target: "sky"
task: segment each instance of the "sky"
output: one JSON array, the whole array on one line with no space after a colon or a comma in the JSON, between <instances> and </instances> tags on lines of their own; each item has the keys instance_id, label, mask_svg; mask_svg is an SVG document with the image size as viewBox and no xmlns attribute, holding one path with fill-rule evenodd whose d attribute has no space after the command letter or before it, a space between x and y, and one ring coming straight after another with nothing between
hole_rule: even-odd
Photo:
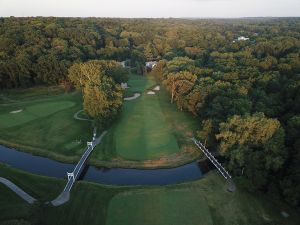
<instances>
[{"instance_id":1,"label":"sky","mask_svg":"<svg viewBox=\"0 0 300 225\"><path fill-rule=\"evenodd\" d=\"M142 18L181 17L217 18L238 17L300 17L300 0L0 0L0 17L15 16L47 16L70 17L103 17Z\"/></svg>"}]
</instances>

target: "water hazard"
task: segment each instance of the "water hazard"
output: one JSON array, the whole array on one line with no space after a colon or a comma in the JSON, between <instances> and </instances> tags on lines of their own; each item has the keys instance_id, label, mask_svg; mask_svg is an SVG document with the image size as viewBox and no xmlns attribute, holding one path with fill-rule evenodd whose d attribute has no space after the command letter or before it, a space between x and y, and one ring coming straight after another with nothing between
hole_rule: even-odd
<instances>
[{"instance_id":1,"label":"water hazard","mask_svg":"<svg viewBox=\"0 0 300 225\"><path fill-rule=\"evenodd\" d=\"M103 184L114 185L161 185L172 184L190 181L198 179L202 177L204 173L211 169L211 166L209 162L203 162L201 163L193 162L186 165L174 168L166 169L137 169L115 168L99 168L87 165L84 169L79 179ZM22 152L12 149L0 145L0 163L3 163L24 171L35 174L59 178L67 178L66 173L74 170L76 164L70 164L58 162L50 159Z\"/></svg>"}]
</instances>

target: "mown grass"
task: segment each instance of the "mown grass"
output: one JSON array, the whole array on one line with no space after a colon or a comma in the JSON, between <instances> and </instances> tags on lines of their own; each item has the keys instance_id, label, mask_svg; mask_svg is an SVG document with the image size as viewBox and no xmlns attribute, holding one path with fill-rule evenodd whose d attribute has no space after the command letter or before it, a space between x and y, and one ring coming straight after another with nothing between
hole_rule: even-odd
<instances>
[{"instance_id":1,"label":"mown grass","mask_svg":"<svg viewBox=\"0 0 300 225\"><path fill-rule=\"evenodd\" d=\"M23 124L42 117L46 117L50 115L60 111L71 107L75 105L75 103L71 101L59 101L57 102L50 102L38 103L30 105L24 105L22 106L19 104L16 106L5 107L5 108L0 116L0 120L2 121L0 125L0 128L3 129L15 126L21 125ZM14 114L13 112L18 110L23 110ZM22 107L21 109L18 107Z\"/></svg>"},{"instance_id":2,"label":"mown grass","mask_svg":"<svg viewBox=\"0 0 300 225\"><path fill-rule=\"evenodd\" d=\"M2 104L0 108L0 143L5 145L36 154L67 162L76 162L80 157L84 150L86 145L86 141L91 139L92 133L92 122L75 120L73 117L76 112L82 109L82 98L80 94L75 92L66 94L58 94L48 95L47 98L38 95L35 99L31 92L35 89L29 89L27 95L31 96L29 99L25 98L17 98L18 95L11 95L15 97L15 102L7 104ZM24 110L15 114L9 112L19 109Z\"/></svg>"},{"instance_id":3,"label":"mown grass","mask_svg":"<svg viewBox=\"0 0 300 225\"><path fill-rule=\"evenodd\" d=\"M197 181L181 184L162 187L141 189L141 188L127 190L117 195L110 201L106 225L136 225L140 224L147 225L164 225L168 224L173 225L208 225L212 224L217 225L246 225L289 224L297 224L299 217L298 212L277 201L265 196L258 192L251 194L238 189L235 193L230 193L226 190L228 185L222 177L216 172L211 172L202 179ZM286 219L280 215L283 210L289 213L290 217Z\"/></svg>"},{"instance_id":4,"label":"mown grass","mask_svg":"<svg viewBox=\"0 0 300 225\"><path fill-rule=\"evenodd\" d=\"M142 93L146 90L151 88L152 87L156 84L155 80L151 78L149 79L147 79L147 77L139 75L132 74L129 76L130 80L129 78L128 84L129 88L125 90L125 97L127 97L131 96L135 93Z\"/></svg>"},{"instance_id":5,"label":"mown grass","mask_svg":"<svg viewBox=\"0 0 300 225\"><path fill-rule=\"evenodd\" d=\"M65 180L40 176L27 173L11 168L0 163L0 176L7 178L19 186L24 190L40 201L34 205L30 205L25 202L4 185L0 184L0 224L16 219L28 221L33 224L65 225L100 224L105 224L108 203L113 196L126 188L104 186L85 182L77 182L72 190L71 196L71 200L67 203L59 207L54 207L50 205L46 205L43 203L53 200L63 189L66 182Z\"/></svg>"},{"instance_id":6,"label":"mown grass","mask_svg":"<svg viewBox=\"0 0 300 225\"><path fill-rule=\"evenodd\" d=\"M51 200L60 193L64 186L64 181L62 180L34 175L20 171L5 165L0 164L0 177L4 177L8 179L20 187L28 193L33 196L37 199L42 202L50 201ZM22 219L29 220L32 212L31 206L24 201L12 191L2 184L0 184L0 223L6 220L17 219Z\"/></svg>"},{"instance_id":7,"label":"mown grass","mask_svg":"<svg viewBox=\"0 0 300 225\"><path fill-rule=\"evenodd\" d=\"M0 164L0 175L13 181L26 191L40 200L39 204L32 206L26 203L0 183L0 224L10 220L16 219L28 221L32 224L57 225L80 225L84 224L99 225L105 224L110 225L149 225L207 225L211 224L218 225L267 225L276 224L297 225L299 220L299 212L278 201L259 193L248 193L238 189L235 193L226 192L227 182L216 172L210 172L203 178L193 182L159 187L124 187L108 186L84 182L77 182L72 191L70 201L59 207L50 207L41 203L51 200L62 190L65 180L43 177L22 172ZM290 216L286 218L281 217L281 211L287 212Z\"/></svg>"},{"instance_id":8,"label":"mown grass","mask_svg":"<svg viewBox=\"0 0 300 225\"><path fill-rule=\"evenodd\" d=\"M135 167L171 167L186 163L196 158L199 153L195 150L187 149L187 136L192 134L196 127L196 123L191 116L177 110L175 105L171 105L167 93L163 90L154 95L147 95L145 91L155 86L156 81L151 77L131 75L129 82L130 89L125 90L131 93L139 92L143 95L135 100L124 103L123 111L120 119L113 124L100 146L95 149L90 159L90 163L97 165ZM92 135L92 123L88 121L81 121L73 118L74 114L82 109L82 98L80 93L74 92L66 94L57 88L38 87L25 90L9 91L1 94L3 100L7 100L0 106L0 144L12 147L39 155L65 162L77 162L86 147L86 141L90 140ZM145 165L145 160L160 160L159 164L155 162ZM22 109L22 111L14 114L10 112ZM83 112L78 116L85 117Z\"/></svg>"},{"instance_id":9,"label":"mown grass","mask_svg":"<svg viewBox=\"0 0 300 225\"><path fill-rule=\"evenodd\" d=\"M171 131L171 127L166 122L156 95L150 95L144 94L138 99L124 104L122 117L117 126L114 132L117 154L126 159L135 160L143 160L157 158L161 156L178 152L179 148L176 140Z\"/></svg>"},{"instance_id":10,"label":"mown grass","mask_svg":"<svg viewBox=\"0 0 300 225\"><path fill-rule=\"evenodd\" d=\"M205 199L199 192L195 193L182 190L173 191L151 190L146 190L127 195L122 193L113 198L109 206L109 211L106 225L142 224L145 225L159 224L164 225L168 224L177 225L191 225L200 224L211 225L213 224L209 209Z\"/></svg>"},{"instance_id":11,"label":"mown grass","mask_svg":"<svg viewBox=\"0 0 300 225\"><path fill-rule=\"evenodd\" d=\"M132 101L128 101L124 103L121 117L108 131L101 144L97 146L93 154L97 159L102 160L118 159L111 163L106 163L107 166L146 167L170 167L186 163L199 156L199 152L194 147L189 138L194 136L198 121L191 117L191 115L177 110L176 106L170 103L168 94L164 88L155 95L148 95L146 91L153 87L158 83L150 76L131 76L129 82L130 88L126 90L131 95L136 92L142 93L141 97ZM146 161L153 160L149 164L141 163Z\"/></svg>"}]
</instances>

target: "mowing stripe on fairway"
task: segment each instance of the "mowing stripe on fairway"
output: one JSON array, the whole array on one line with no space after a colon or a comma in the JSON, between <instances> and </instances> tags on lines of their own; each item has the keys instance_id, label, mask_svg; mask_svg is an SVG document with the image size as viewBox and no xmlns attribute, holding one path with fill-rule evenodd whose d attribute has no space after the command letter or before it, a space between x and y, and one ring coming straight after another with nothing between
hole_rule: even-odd
<instances>
[{"instance_id":1,"label":"mowing stripe on fairway","mask_svg":"<svg viewBox=\"0 0 300 225\"><path fill-rule=\"evenodd\" d=\"M71 101L59 101L55 102L46 102L35 104L25 106L23 107L21 112L17 113L13 113L3 112L0 115L0 128L6 128L15 126L26 123L39 118L48 116L54 113L64 109L69 108L75 105L75 103Z\"/></svg>"},{"instance_id":2,"label":"mowing stripe on fairway","mask_svg":"<svg viewBox=\"0 0 300 225\"><path fill-rule=\"evenodd\" d=\"M122 116L115 129L114 135L116 150L117 154L126 159L133 160L143 160L156 159L162 156L175 153L180 151L177 141L171 130L170 125L166 120L157 95L148 95L144 92L140 98L130 102L125 102L123 106ZM128 83L135 89L140 89L147 87L154 86L155 82L151 78L143 77L138 81L134 80ZM137 87L134 85L141 85L144 87ZM139 81L144 78L144 81Z\"/></svg>"}]
</instances>

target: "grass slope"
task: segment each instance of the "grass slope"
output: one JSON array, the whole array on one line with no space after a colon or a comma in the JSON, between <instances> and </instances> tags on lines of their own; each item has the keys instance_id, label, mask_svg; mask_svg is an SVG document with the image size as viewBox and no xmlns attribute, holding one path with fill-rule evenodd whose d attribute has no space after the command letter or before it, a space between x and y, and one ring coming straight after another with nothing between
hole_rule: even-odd
<instances>
[{"instance_id":1,"label":"grass slope","mask_svg":"<svg viewBox=\"0 0 300 225\"><path fill-rule=\"evenodd\" d=\"M109 211L106 225L142 224L145 225L165 225L169 224L176 225L192 225L199 224L212 225L213 223L208 206L204 197L199 192L195 193L184 191L186 190L169 191L153 190L155 191L148 190L150 191L141 191L131 195L119 194L113 198L109 206Z\"/></svg>"},{"instance_id":2,"label":"grass slope","mask_svg":"<svg viewBox=\"0 0 300 225\"><path fill-rule=\"evenodd\" d=\"M162 225L211 225L251 225L255 224L264 225L279 224L294 225L298 224L300 213L273 199L259 193L251 194L238 189L234 194L226 191L227 185L224 179L216 172L211 172L202 179L192 182L174 185L158 187L123 187L107 186L83 182L77 182L72 190L70 202L58 207L50 207L43 204L31 206L23 201L7 188L0 184L0 224L13 219L22 219L36 224L53 225L80 225L84 224L95 225L121 225ZM43 202L51 200L61 191L66 181L34 175L22 172L0 164L0 176L10 179L26 191ZM289 218L283 218L280 214L283 210L290 214Z\"/></svg>"}]
</instances>

